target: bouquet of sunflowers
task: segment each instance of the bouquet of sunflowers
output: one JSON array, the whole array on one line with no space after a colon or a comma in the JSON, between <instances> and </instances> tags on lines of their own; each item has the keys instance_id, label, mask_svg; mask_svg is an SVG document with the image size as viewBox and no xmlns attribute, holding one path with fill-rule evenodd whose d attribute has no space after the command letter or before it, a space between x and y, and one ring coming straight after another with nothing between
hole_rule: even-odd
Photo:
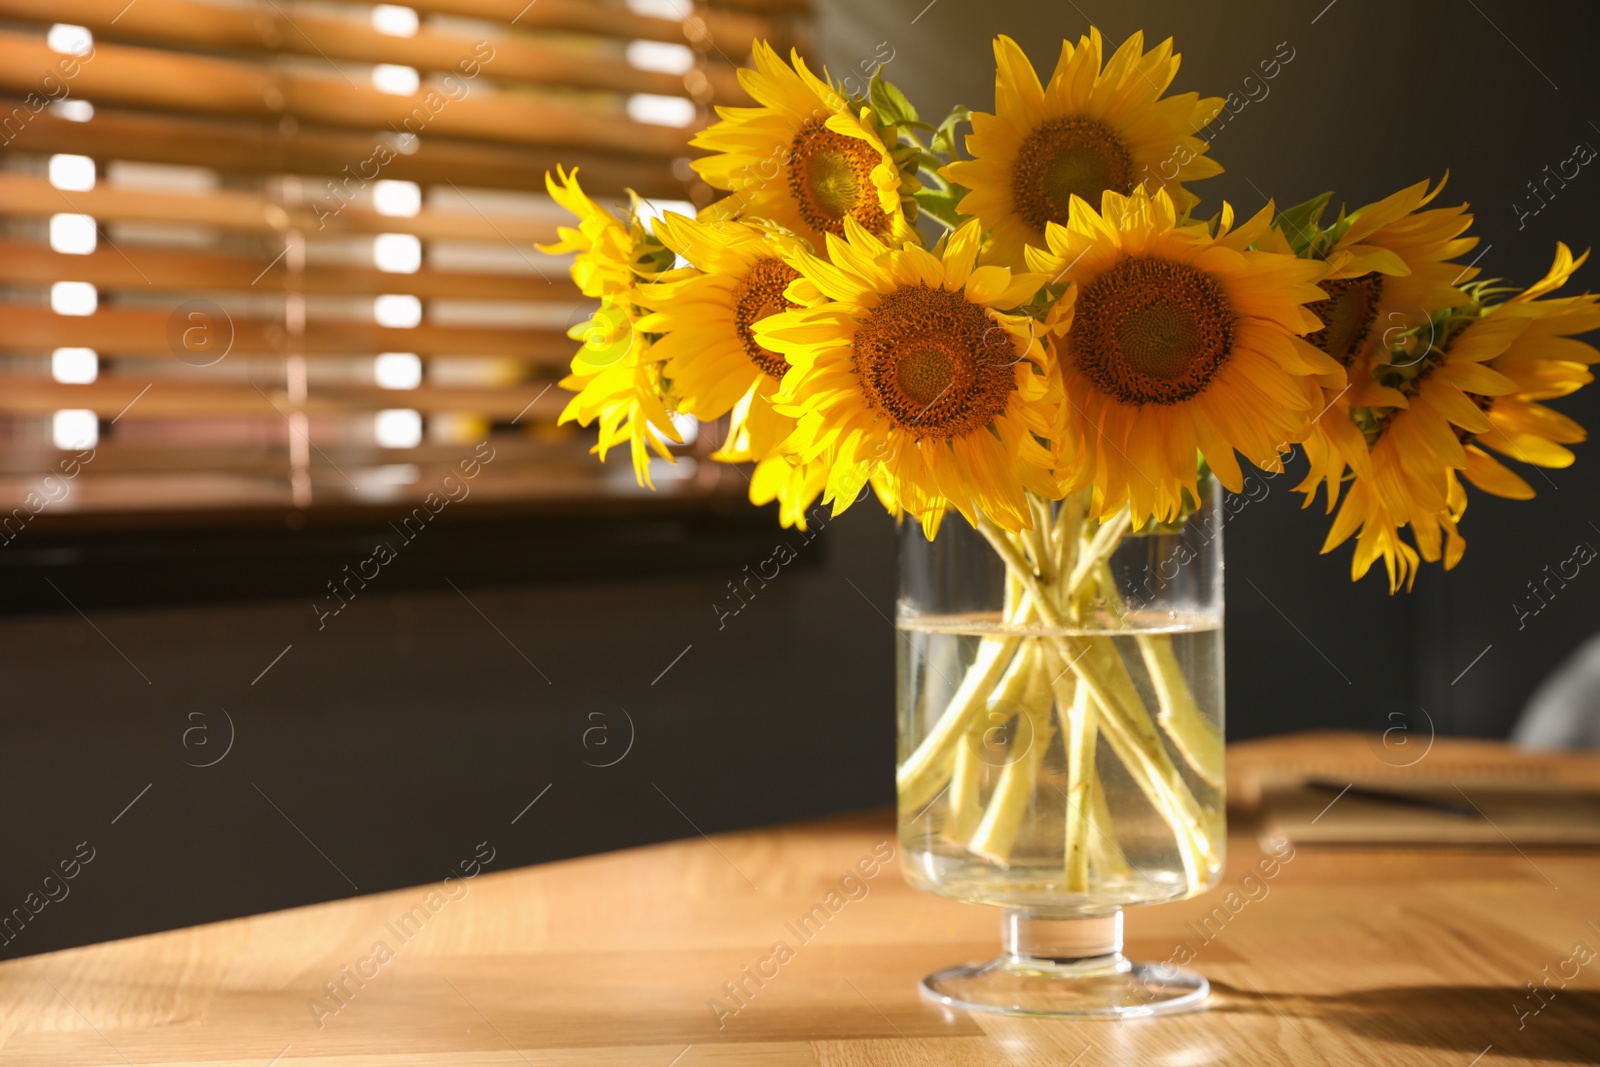
<instances>
[{"instance_id":1,"label":"bouquet of sunflowers","mask_svg":"<svg viewBox=\"0 0 1600 1067\"><path fill-rule=\"evenodd\" d=\"M933 125L878 73L861 98L759 42L740 81L759 106L718 109L720 120L695 136L697 174L726 195L692 217L668 213L651 225L637 200L620 216L582 193L576 171L548 178L549 192L580 220L543 251L573 255L571 277L601 308L571 335L583 342L562 385L576 392L562 418L599 426L598 453L627 443L640 481L648 482L651 453L670 461L676 414L729 422L717 460L751 464L750 498L800 527L817 498L838 514L871 490L890 513L915 520L932 539L951 510L982 534L1007 566L1006 623L1068 634L1041 647L987 640L936 726L900 766L901 803L916 806L945 793L973 849L1003 862L1028 782L995 786L982 813L963 788L960 738L999 688L1050 678L1065 744L1081 754L1100 731L1175 836L1192 884L1216 866L1214 805L1196 801L1195 781L1221 783L1221 735L1197 711L1159 635L1140 639L1157 704L1148 709L1116 652L1071 632L1112 590L1104 562L1128 533L1185 519L1211 479L1239 493L1245 462L1276 473L1296 446L1310 463L1299 490L1334 513L1324 552L1355 536L1354 578L1382 559L1392 591L1411 585L1422 562L1459 562L1466 486L1521 500L1534 490L1490 453L1542 467L1568 466L1584 429L1541 403L1586 385L1597 350L1572 338L1600 327L1600 297L1552 295L1583 261L1560 244L1548 276L1522 292L1477 278L1466 207L1431 207L1441 188L1423 180L1367 207L1330 212L1331 195L1240 220L1228 205L1202 215L1192 185L1222 171L1202 134L1224 101L1166 92L1180 65L1169 40L1147 51L1139 33L1109 54L1095 31L1063 45L1054 73L1043 83L1016 42L998 37L994 113L957 111ZM1084 827L1067 822L1067 884L1088 878Z\"/></svg>"}]
</instances>

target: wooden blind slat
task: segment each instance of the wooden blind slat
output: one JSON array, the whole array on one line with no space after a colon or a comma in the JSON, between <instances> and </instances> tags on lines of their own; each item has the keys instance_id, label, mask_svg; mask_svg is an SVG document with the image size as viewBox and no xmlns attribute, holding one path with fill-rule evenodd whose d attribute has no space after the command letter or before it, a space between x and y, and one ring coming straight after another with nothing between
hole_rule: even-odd
<instances>
[{"instance_id":1,"label":"wooden blind slat","mask_svg":"<svg viewBox=\"0 0 1600 1067\"><path fill-rule=\"evenodd\" d=\"M563 331L493 327L443 326L426 323L410 329L385 327L366 322L308 322L302 337L292 337L281 324L236 316L231 318L233 341L230 352L245 355L297 352L313 357L359 355L398 351L426 356L501 357L558 368L570 359L574 345ZM174 312L179 305L176 301L169 312L104 307L89 316L61 316L48 309L0 304L0 351L48 351L56 347L87 347L118 358L171 360L178 352L173 338Z\"/></svg>"},{"instance_id":2,"label":"wooden blind slat","mask_svg":"<svg viewBox=\"0 0 1600 1067\"><path fill-rule=\"evenodd\" d=\"M505 22L526 30L545 29L675 43L705 43L739 63L747 57L755 40L766 39L782 50L794 42L792 36L778 21L739 11L711 10L696 14L691 0L675 0L684 7L684 21L640 15L621 5L590 0L539 0L530 4L523 0L419 0L408 5L424 13L461 15Z\"/></svg>"},{"instance_id":3,"label":"wooden blind slat","mask_svg":"<svg viewBox=\"0 0 1600 1067\"><path fill-rule=\"evenodd\" d=\"M32 116L24 130L13 136L13 147L39 153L63 152L134 161L206 166L233 171L303 174L348 179L351 175L409 180L425 184L446 184L543 191L545 174L560 165L581 168L586 189L611 195L632 187L647 196L683 197L685 187L668 160L621 156L602 152L487 144L434 136L421 137L413 153L394 152L394 132L365 133L303 125L296 122L263 122L145 113L101 105L88 123L67 120L47 109ZM0 121L25 109L22 100L0 98ZM314 185L308 195L322 191Z\"/></svg>"},{"instance_id":4,"label":"wooden blind slat","mask_svg":"<svg viewBox=\"0 0 1600 1067\"><path fill-rule=\"evenodd\" d=\"M67 192L55 188L45 179L0 172L0 214L46 216L64 212L87 214L107 222L157 222L199 224L248 233L279 233L291 229L315 233L342 234L404 233L421 237L507 243L526 252L530 265L539 263L531 245L555 240L556 222L485 213L428 211L413 217L386 216L356 204L345 204L323 190L309 189L308 205L287 208L257 194L223 189L200 194L150 192L99 185L92 190Z\"/></svg>"},{"instance_id":5,"label":"wooden blind slat","mask_svg":"<svg viewBox=\"0 0 1600 1067\"><path fill-rule=\"evenodd\" d=\"M236 510L278 512L301 509L284 478L243 473L196 471L177 473L132 474L79 482L74 494L49 509L56 519L73 514L83 526L118 527L133 521L169 523L172 509L191 513L201 521L230 518ZM641 498L644 492L587 458L502 468L499 463L485 469L473 484L473 503ZM407 487L385 487L381 494L352 487L341 473L314 463L307 472L320 507L385 505L387 511L418 506L452 468L446 464ZM724 481L719 490L718 482L661 482L651 496L732 496L733 485ZM38 484L32 480L16 479L0 489L9 499L20 500Z\"/></svg>"},{"instance_id":6,"label":"wooden blind slat","mask_svg":"<svg viewBox=\"0 0 1600 1067\"><path fill-rule=\"evenodd\" d=\"M0 414L47 415L59 409L89 409L101 417L145 420L226 416L276 419L295 409L314 415L339 415L405 407L425 413L470 412L503 421L522 415L523 422L555 419L567 398L542 384L510 387L472 388L425 385L409 390L392 390L376 387L317 387L297 406L278 388L172 380L157 381L146 391L146 383L127 378L101 379L89 384L64 384L44 378L11 377L0 397Z\"/></svg>"},{"instance_id":7,"label":"wooden blind slat","mask_svg":"<svg viewBox=\"0 0 1600 1067\"><path fill-rule=\"evenodd\" d=\"M108 442L96 446L93 463L82 468L81 477L161 472L218 471L265 474L283 470L287 429L270 443L243 445L215 445L202 450L179 446ZM433 465L451 467L462 458L462 446L424 443L409 449L386 449L374 445L360 446L329 441L310 457L311 466L358 468L382 464L409 463L425 469ZM493 466L497 469L509 464L563 461L592 464L587 440L576 434L559 441L507 436L496 440ZM0 477L23 475L55 467L60 455L60 449L22 446L0 451Z\"/></svg>"},{"instance_id":8,"label":"wooden blind slat","mask_svg":"<svg viewBox=\"0 0 1600 1067\"><path fill-rule=\"evenodd\" d=\"M265 65L114 44L97 44L92 61L79 61L74 87L86 97L123 104L199 113L263 117L288 114L324 124L419 134L427 132L523 144L557 145L659 155L685 151L688 130L633 122L620 114L600 122L593 110L496 92L459 89L455 99L429 87L407 97L383 93L337 74L321 75L278 70ZM34 90L63 58L38 38L0 30L0 89L23 93ZM26 122L0 116L0 129L9 121L20 130Z\"/></svg>"},{"instance_id":9,"label":"wooden blind slat","mask_svg":"<svg viewBox=\"0 0 1600 1067\"><path fill-rule=\"evenodd\" d=\"M690 96L684 76L633 68L618 55L597 55L549 45L523 36L476 38L421 28L414 37L395 37L379 33L368 23L311 9L230 7L202 0L142 0L131 6L123 0L0 0L0 16L48 23L63 22L86 26L99 40L271 53L287 52L318 58L408 65L429 73L461 75L467 69L492 80L637 93ZM730 68L722 65L705 73L720 103L749 103Z\"/></svg>"},{"instance_id":10,"label":"wooden blind slat","mask_svg":"<svg viewBox=\"0 0 1600 1067\"><path fill-rule=\"evenodd\" d=\"M715 11L739 11L768 15L775 13L793 16L804 15L808 9L806 0L709 0L708 6Z\"/></svg>"},{"instance_id":11,"label":"wooden blind slat","mask_svg":"<svg viewBox=\"0 0 1600 1067\"><path fill-rule=\"evenodd\" d=\"M295 273L279 257L268 265L269 254L251 258L203 252L101 247L86 255L59 253L40 245L0 240L0 283L37 284L42 277L90 282L103 291L192 292L254 291L360 295L381 292L408 294L424 298L577 302L584 298L565 275L547 279L536 276L423 270L412 274L398 274L357 267L310 267Z\"/></svg>"}]
</instances>

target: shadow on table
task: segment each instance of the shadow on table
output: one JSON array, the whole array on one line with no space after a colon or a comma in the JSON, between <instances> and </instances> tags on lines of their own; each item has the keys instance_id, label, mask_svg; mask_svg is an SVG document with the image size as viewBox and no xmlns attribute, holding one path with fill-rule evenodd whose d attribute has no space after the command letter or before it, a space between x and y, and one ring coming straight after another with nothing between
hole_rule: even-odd
<instances>
[{"instance_id":1,"label":"shadow on table","mask_svg":"<svg viewBox=\"0 0 1600 1067\"><path fill-rule=\"evenodd\" d=\"M1491 1044L1498 1053L1552 1061L1590 1064L1600 1062L1600 991L1538 987L1545 1000L1541 1011L1539 999L1526 987L1496 986L1411 986L1360 990L1339 994L1303 994L1235 987L1213 979L1210 1011L1284 1015L1291 1021L1303 1017L1341 1026L1363 1038L1464 1052L1469 1058L1484 1052Z\"/></svg>"}]
</instances>

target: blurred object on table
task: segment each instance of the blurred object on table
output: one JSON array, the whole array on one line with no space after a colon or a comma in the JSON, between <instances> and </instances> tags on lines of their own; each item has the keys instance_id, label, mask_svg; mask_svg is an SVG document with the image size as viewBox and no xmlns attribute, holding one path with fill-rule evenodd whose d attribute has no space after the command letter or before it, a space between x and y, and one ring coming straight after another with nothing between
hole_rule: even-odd
<instances>
[{"instance_id":1,"label":"blurred object on table","mask_svg":"<svg viewBox=\"0 0 1600 1067\"><path fill-rule=\"evenodd\" d=\"M1511 740L1525 748L1539 750L1580 749L1600 749L1600 634L1587 640L1536 689L1512 732Z\"/></svg>"},{"instance_id":2,"label":"blurred object on table","mask_svg":"<svg viewBox=\"0 0 1600 1067\"><path fill-rule=\"evenodd\" d=\"M1231 802L1245 819L1254 818L1256 831L1264 840L1286 839L1298 844L1444 846L1600 846L1600 759L1587 755L1518 753L1499 743L1455 738L1411 737L1403 746L1378 734L1332 733L1316 735L1316 746L1297 745L1294 758L1271 758L1273 743L1252 746L1244 756L1230 751Z\"/></svg>"}]
</instances>

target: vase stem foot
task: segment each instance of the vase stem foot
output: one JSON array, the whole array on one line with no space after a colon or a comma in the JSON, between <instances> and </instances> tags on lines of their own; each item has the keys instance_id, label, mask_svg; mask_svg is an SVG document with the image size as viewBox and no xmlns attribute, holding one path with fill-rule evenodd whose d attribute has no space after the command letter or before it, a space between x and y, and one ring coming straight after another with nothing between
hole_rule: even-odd
<instances>
[{"instance_id":1,"label":"vase stem foot","mask_svg":"<svg viewBox=\"0 0 1600 1067\"><path fill-rule=\"evenodd\" d=\"M923 994L946 1006L1000 1014L1069 1017L1133 1018L1193 1010L1205 1001L1210 985L1204 977L1169 964L1140 964L1129 961L1122 953L1122 915L1120 910L1097 916L1057 918L1007 908L1002 926L1004 952L990 962L947 968L926 977L921 984Z\"/></svg>"}]
</instances>

